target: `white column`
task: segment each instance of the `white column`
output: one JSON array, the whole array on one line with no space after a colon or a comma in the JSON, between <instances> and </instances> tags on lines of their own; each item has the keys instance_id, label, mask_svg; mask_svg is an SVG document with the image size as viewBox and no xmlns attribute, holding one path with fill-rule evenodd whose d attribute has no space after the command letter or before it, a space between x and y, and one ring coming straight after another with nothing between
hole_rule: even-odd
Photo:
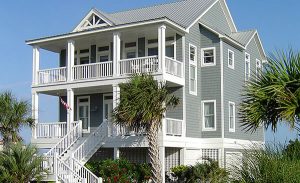
<instances>
[{"instance_id":1,"label":"white column","mask_svg":"<svg viewBox=\"0 0 300 183\"><path fill-rule=\"evenodd\" d=\"M113 85L113 109L117 107L119 102L120 94L120 89L118 85ZM114 137L115 136L119 135L118 132L118 130L116 126L114 125L113 125L112 121L110 121L108 122L111 127Z\"/></svg>"},{"instance_id":2,"label":"white column","mask_svg":"<svg viewBox=\"0 0 300 183\"><path fill-rule=\"evenodd\" d=\"M33 49L33 70L32 81L34 85L37 85L38 83L38 75L39 67L40 57L40 53L39 49L40 49L38 46L34 46Z\"/></svg>"},{"instance_id":3,"label":"white column","mask_svg":"<svg viewBox=\"0 0 300 183\"><path fill-rule=\"evenodd\" d=\"M38 120L39 116L38 118L39 102L39 96L37 92L33 91L32 92L32 119L34 119L34 124L35 124L32 130L32 136L35 140L37 138L36 127L36 126L38 122Z\"/></svg>"},{"instance_id":4,"label":"white column","mask_svg":"<svg viewBox=\"0 0 300 183\"><path fill-rule=\"evenodd\" d=\"M72 81L72 69L74 65L75 49L75 42L73 40L69 40L67 44L67 81Z\"/></svg>"},{"instance_id":5,"label":"white column","mask_svg":"<svg viewBox=\"0 0 300 183\"><path fill-rule=\"evenodd\" d=\"M165 25L161 25L158 29L158 50L159 66L160 70L164 73L165 73L165 41L166 37L165 35L166 27Z\"/></svg>"},{"instance_id":6,"label":"white column","mask_svg":"<svg viewBox=\"0 0 300 183\"><path fill-rule=\"evenodd\" d=\"M67 111L67 131L70 131L71 127L71 123L74 122L74 109L75 111L74 106L74 93L73 89L67 89L67 101L68 105L72 108L71 109Z\"/></svg>"},{"instance_id":7,"label":"white column","mask_svg":"<svg viewBox=\"0 0 300 183\"><path fill-rule=\"evenodd\" d=\"M114 150L114 160L121 158L120 157L120 153L119 148L115 147Z\"/></svg>"},{"instance_id":8,"label":"white column","mask_svg":"<svg viewBox=\"0 0 300 183\"><path fill-rule=\"evenodd\" d=\"M118 62L120 61L121 51L121 33L119 32L114 32L113 35L113 76L115 76L119 75L118 68Z\"/></svg>"},{"instance_id":9,"label":"white column","mask_svg":"<svg viewBox=\"0 0 300 183\"><path fill-rule=\"evenodd\" d=\"M164 146L160 146L159 149L159 156L161 163L161 169L162 179L163 181L161 182L165 182L165 148Z\"/></svg>"}]
</instances>

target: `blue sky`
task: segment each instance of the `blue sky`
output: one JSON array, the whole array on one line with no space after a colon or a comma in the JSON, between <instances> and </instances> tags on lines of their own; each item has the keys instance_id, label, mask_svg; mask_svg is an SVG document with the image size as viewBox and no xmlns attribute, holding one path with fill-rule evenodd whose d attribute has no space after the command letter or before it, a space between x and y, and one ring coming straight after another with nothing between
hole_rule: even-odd
<instances>
[{"instance_id":1,"label":"blue sky","mask_svg":"<svg viewBox=\"0 0 300 183\"><path fill-rule=\"evenodd\" d=\"M169 0L111 0L107 1L101 0L63 0L53 0L49 1L33 0L20 1L14 0L10 0L1 2L0 11L0 20L1 24L0 35L0 51L2 67L0 67L0 91L11 90L17 97L31 101L31 92L30 88L32 75L32 49L25 44L25 40L35 38L68 32L70 32L89 10L93 7L97 8L106 12L111 12L161 3L173 2ZM298 9L300 6L300 1L294 0L283 1L281 0L264 1L260 0L227 0L229 8L239 30L258 29L261 39L268 54L276 49L285 49L292 47L298 51L300 47L300 28L299 23L300 17L300 13ZM58 116L57 105L57 98L42 96L40 103L40 119L47 122L56 121ZM290 131L288 127L283 124L275 135L268 130L266 134L266 141L277 141L284 142L291 138L296 138L295 132ZM58 63L58 55L42 52L41 57L41 67L50 68ZM23 131L23 135L28 143L30 136L29 129Z\"/></svg>"}]
</instances>

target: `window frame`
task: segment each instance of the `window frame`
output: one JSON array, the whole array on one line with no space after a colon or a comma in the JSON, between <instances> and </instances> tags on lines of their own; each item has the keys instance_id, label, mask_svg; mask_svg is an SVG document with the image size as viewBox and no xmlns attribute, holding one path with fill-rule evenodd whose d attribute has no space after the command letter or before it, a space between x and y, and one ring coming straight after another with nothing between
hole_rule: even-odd
<instances>
[{"instance_id":1,"label":"window frame","mask_svg":"<svg viewBox=\"0 0 300 183\"><path fill-rule=\"evenodd\" d=\"M202 111L201 109L202 113L202 131L216 131L216 126L217 118L216 114L217 116L216 109L216 100L202 100L201 103ZM204 107L206 103L213 103L214 105L214 126L213 128L209 128L205 127L205 120L204 111Z\"/></svg>"},{"instance_id":2,"label":"window frame","mask_svg":"<svg viewBox=\"0 0 300 183\"><path fill-rule=\"evenodd\" d=\"M198 50L197 46L193 45L194 44L189 43L189 56L188 54L189 58L189 93L193 95L196 95L197 97L197 81L198 83L197 76L198 76L197 71L198 67L197 69L198 56L197 53L198 55L197 48ZM194 78L195 86L195 91L192 91L191 88L191 67L195 67L195 80ZM191 48L192 46L195 50L194 60L191 60L190 57L191 52Z\"/></svg>"},{"instance_id":3,"label":"window frame","mask_svg":"<svg viewBox=\"0 0 300 183\"><path fill-rule=\"evenodd\" d=\"M205 67L216 66L216 47L209 47L205 48L201 48L201 67ZM214 62L212 63L204 63L204 52L209 50L213 50L213 56Z\"/></svg>"},{"instance_id":4,"label":"window frame","mask_svg":"<svg viewBox=\"0 0 300 183\"><path fill-rule=\"evenodd\" d=\"M234 102L229 101L228 104L228 116L229 114L228 118L229 132L235 132L236 122L236 106ZM231 106L233 106L233 117L232 115L233 121L233 126L231 129L231 123L230 125L231 120L230 122L231 116Z\"/></svg>"},{"instance_id":5,"label":"window frame","mask_svg":"<svg viewBox=\"0 0 300 183\"><path fill-rule=\"evenodd\" d=\"M245 53L245 72L244 70L245 74L245 82L251 81L250 80L251 76L251 55L249 53ZM247 69L246 64L249 63L248 72L248 80L247 77ZM248 54L249 58L247 60L247 56Z\"/></svg>"},{"instance_id":6,"label":"window frame","mask_svg":"<svg viewBox=\"0 0 300 183\"><path fill-rule=\"evenodd\" d=\"M105 62L108 62L112 60L111 49L112 49L110 45L100 45L96 45L97 52L96 53L96 63L100 63L100 57L103 56L108 56L108 61ZM99 51L98 48L101 47L105 47L108 46L109 49L104 51Z\"/></svg>"},{"instance_id":7,"label":"window frame","mask_svg":"<svg viewBox=\"0 0 300 183\"><path fill-rule=\"evenodd\" d=\"M228 50L228 67L234 70L235 66L235 55L234 51L233 51L229 49ZM232 55L232 65L230 65L230 52Z\"/></svg>"}]
</instances>

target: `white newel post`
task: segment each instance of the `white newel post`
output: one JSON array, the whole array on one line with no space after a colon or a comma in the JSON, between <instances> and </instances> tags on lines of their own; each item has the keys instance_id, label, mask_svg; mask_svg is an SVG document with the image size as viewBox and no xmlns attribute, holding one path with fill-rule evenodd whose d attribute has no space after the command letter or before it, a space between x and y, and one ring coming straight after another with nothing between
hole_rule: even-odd
<instances>
[{"instance_id":1,"label":"white newel post","mask_svg":"<svg viewBox=\"0 0 300 183\"><path fill-rule=\"evenodd\" d=\"M73 40L69 40L67 43L67 81L71 81L73 80L72 71L74 65L75 49L75 42Z\"/></svg>"},{"instance_id":2,"label":"white newel post","mask_svg":"<svg viewBox=\"0 0 300 183\"><path fill-rule=\"evenodd\" d=\"M119 148L115 147L114 150L114 160L115 160L120 158L120 152Z\"/></svg>"},{"instance_id":3,"label":"white newel post","mask_svg":"<svg viewBox=\"0 0 300 183\"><path fill-rule=\"evenodd\" d=\"M67 89L67 101L68 105L72 108L69 110L67 110L67 131L70 131L71 127L71 123L74 122L74 93L73 89Z\"/></svg>"},{"instance_id":4,"label":"white newel post","mask_svg":"<svg viewBox=\"0 0 300 183\"><path fill-rule=\"evenodd\" d=\"M34 85L37 85L39 81L38 73L39 69L40 56L40 52L39 49L40 49L38 46L34 46L33 49L33 71L32 80Z\"/></svg>"},{"instance_id":5,"label":"white newel post","mask_svg":"<svg viewBox=\"0 0 300 183\"><path fill-rule=\"evenodd\" d=\"M113 76L115 76L119 75L118 68L118 62L120 61L121 51L121 33L119 32L114 32L113 35Z\"/></svg>"},{"instance_id":6,"label":"white newel post","mask_svg":"<svg viewBox=\"0 0 300 183\"><path fill-rule=\"evenodd\" d=\"M158 52L159 64L159 68L160 70L164 75L165 71L165 42L166 38L165 34L166 30L166 26L165 25L161 25L158 29Z\"/></svg>"},{"instance_id":7,"label":"white newel post","mask_svg":"<svg viewBox=\"0 0 300 183\"><path fill-rule=\"evenodd\" d=\"M37 133L36 126L38 123L38 116L39 104L38 106L39 102L39 96L37 92L33 91L32 94L32 117L34 120L34 126L32 130L32 136L35 140L37 137Z\"/></svg>"}]
</instances>

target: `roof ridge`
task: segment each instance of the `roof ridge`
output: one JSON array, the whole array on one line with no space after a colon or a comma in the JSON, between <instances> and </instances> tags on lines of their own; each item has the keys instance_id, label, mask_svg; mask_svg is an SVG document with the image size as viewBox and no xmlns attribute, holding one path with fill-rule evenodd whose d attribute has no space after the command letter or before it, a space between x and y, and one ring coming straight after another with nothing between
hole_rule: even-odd
<instances>
[{"instance_id":1,"label":"roof ridge","mask_svg":"<svg viewBox=\"0 0 300 183\"><path fill-rule=\"evenodd\" d=\"M178 3L184 1L189 1L187 0L171 0L174 2L161 3L155 4L148 6L139 7L130 9L130 8L118 11L107 13L111 15L119 13L127 12L137 10L149 8L154 7L166 5Z\"/></svg>"}]
</instances>

